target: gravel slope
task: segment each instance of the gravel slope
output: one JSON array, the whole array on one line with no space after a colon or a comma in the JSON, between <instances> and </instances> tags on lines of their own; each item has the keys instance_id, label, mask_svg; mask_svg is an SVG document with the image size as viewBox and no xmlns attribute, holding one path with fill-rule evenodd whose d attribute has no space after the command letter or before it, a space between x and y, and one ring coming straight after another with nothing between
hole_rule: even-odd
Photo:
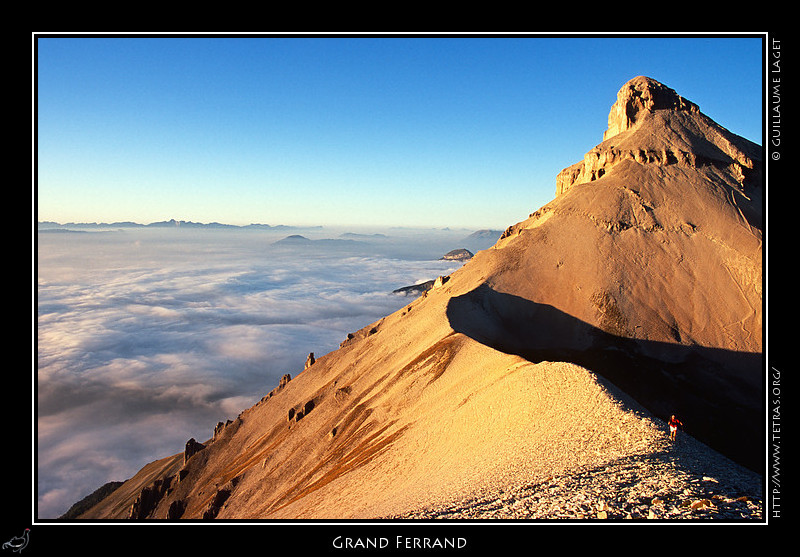
<instances>
[{"instance_id":1,"label":"gravel slope","mask_svg":"<svg viewBox=\"0 0 800 557\"><path fill-rule=\"evenodd\" d=\"M709 520L729 522L760 521L763 517L762 481L759 476L727 459L684 433L674 443L668 440L664 423L654 419L653 424L664 432L651 443L648 453L622 457L598 466L585 466L580 469L544 478L525 480L521 474L517 474L491 489L481 490L471 495L385 518L405 520L649 520Z\"/></svg>"}]
</instances>

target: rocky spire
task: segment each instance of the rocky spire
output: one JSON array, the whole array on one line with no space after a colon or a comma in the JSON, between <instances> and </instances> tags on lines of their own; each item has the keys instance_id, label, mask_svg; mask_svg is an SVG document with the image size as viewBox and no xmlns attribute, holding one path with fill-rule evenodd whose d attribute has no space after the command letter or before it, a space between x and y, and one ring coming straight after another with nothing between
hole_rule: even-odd
<instances>
[{"instance_id":1,"label":"rocky spire","mask_svg":"<svg viewBox=\"0 0 800 557\"><path fill-rule=\"evenodd\" d=\"M632 128L648 114L661 109L686 110L692 112L699 112L698 106L680 96L672 89L651 78L643 76L638 76L627 82L619 91L617 95L617 100L612 107L608 119L608 127L603 136L604 141L622 132Z\"/></svg>"}]
</instances>

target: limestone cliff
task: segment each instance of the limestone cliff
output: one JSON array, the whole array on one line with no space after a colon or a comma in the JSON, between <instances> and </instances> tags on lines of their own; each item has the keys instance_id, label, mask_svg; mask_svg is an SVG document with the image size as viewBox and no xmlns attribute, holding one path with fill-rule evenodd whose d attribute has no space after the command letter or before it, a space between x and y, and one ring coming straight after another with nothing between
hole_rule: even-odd
<instances>
[{"instance_id":1,"label":"limestone cliff","mask_svg":"<svg viewBox=\"0 0 800 557\"><path fill-rule=\"evenodd\" d=\"M694 169L702 166L711 165L729 173L743 190L746 181L755 185L762 181L761 148L746 139L736 136L701 113L697 105L683 98L673 90L648 77L636 77L621 88L608 117L608 127L603 136L603 142L587 153L583 160L561 171L556 180L556 195L561 195L574 186L598 179L625 160L661 166L676 166Z\"/></svg>"}]
</instances>

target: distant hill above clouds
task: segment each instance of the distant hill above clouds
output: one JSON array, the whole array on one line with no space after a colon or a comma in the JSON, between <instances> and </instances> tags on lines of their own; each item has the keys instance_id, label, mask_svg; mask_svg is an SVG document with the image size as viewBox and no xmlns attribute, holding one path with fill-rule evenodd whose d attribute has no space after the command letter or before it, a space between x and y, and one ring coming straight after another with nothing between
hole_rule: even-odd
<instances>
[{"instance_id":1,"label":"distant hill above clouds","mask_svg":"<svg viewBox=\"0 0 800 557\"><path fill-rule=\"evenodd\" d=\"M390 238L386 234L380 233L373 233L369 234L348 232L340 235L340 238L346 239L359 240L385 240Z\"/></svg>"},{"instance_id":2,"label":"distant hill above clouds","mask_svg":"<svg viewBox=\"0 0 800 557\"><path fill-rule=\"evenodd\" d=\"M364 242L352 239L334 238L310 239L301 235L296 234L290 235L275 242L271 245L280 246L288 246L292 247L309 246L327 246L334 247L355 246Z\"/></svg>"},{"instance_id":3,"label":"distant hill above clouds","mask_svg":"<svg viewBox=\"0 0 800 557\"><path fill-rule=\"evenodd\" d=\"M450 251L444 255L440 259L442 260L467 261L472 258L474 254L468 250L463 248L459 248Z\"/></svg>"},{"instance_id":4,"label":"distant hill above clouds","mask_svg":"<svg viewBox=\"0 0 800 557\"><path fill-rule=\"evenodd\" d=\"M461 242L464 247L474 253L482 250L487 249L495 244L502 234L503 230L481 229L465 237Z\"/></svg>"}]
</instances>

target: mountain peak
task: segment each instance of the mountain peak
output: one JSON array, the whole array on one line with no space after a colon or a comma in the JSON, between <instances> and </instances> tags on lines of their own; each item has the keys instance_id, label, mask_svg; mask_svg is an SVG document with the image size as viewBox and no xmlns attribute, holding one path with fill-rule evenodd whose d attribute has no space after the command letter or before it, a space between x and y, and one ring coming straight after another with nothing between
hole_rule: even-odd
<instances>
[{"instance_id":1,"label":"mountain peak","mask_svg":"<svg viewBox=\"0 0 800 557\"><path fill-rule=\"evenodd\" d=\"M628 81L619 91L609 113L608 126L601 143L585 154L583 160L562 170L556 178L556 195L559 196L574 186L594 181L607 175L622 162L631 161L638 164L664 167L677 165L686 168L714 167L732 176L741 192L756 189L745 194L749 197L759 196L762 167L761 148L756 144L727 130L702 113L697 105L681 96L672 89L651 78L640 76Z\"/></svg>"},{"instance_id":2,"label":"mountain peak","mask_svg":"<svg viewBox=\"0 0 800 557\"><path fill-rule=\"evenodd\" d=\"M761 448L763 321L761 148L726 130L668 88L649 78L634 78L623 87L613 109L612 129L624 127L559 175L564 191L524 221L509 228L492 248L485 249L402 308L348 336L342 344L237 417L194 454L179 453L150 464L86 512L80 518L293 519L370 519L403 516L440 505L456 507L487 493L520 493L521 486L567 484L591 470L606 470L621 463L666 458L684 475L713 478L721 493L761 494L759 476L733 463L731 458L757 470L763 466ZM676 444L667 441L665 421L674 413L691 429L692 449L681 455L688 433ZM546 496L521 513L530 519L551 504ZM624 494L623 478L610 473L608 493ZM640 483L664 486L664 478L648 471ZM686 490L668 490L669 501L684 497ZM619 495L613 506L629 508L627 495ZM731 473L726 477L711 468L715 461Z\"/></svg>"},{"instance_id":3,"label":"mountain peak","mask_svg":"<svg viewBox=\"0 0 800 557\"><path fill-rule=\"evenodd\" d=\"M617 100L612 106L608 119L608 128L604 134L603 139L608 139L622 132L632 128L645 117L656 110L670 109L680 111L699 112L698 106L682 97L674 90L651 78L643 76L638 76L625 83L617 94Z\"/></svg>"}]
</instances>

